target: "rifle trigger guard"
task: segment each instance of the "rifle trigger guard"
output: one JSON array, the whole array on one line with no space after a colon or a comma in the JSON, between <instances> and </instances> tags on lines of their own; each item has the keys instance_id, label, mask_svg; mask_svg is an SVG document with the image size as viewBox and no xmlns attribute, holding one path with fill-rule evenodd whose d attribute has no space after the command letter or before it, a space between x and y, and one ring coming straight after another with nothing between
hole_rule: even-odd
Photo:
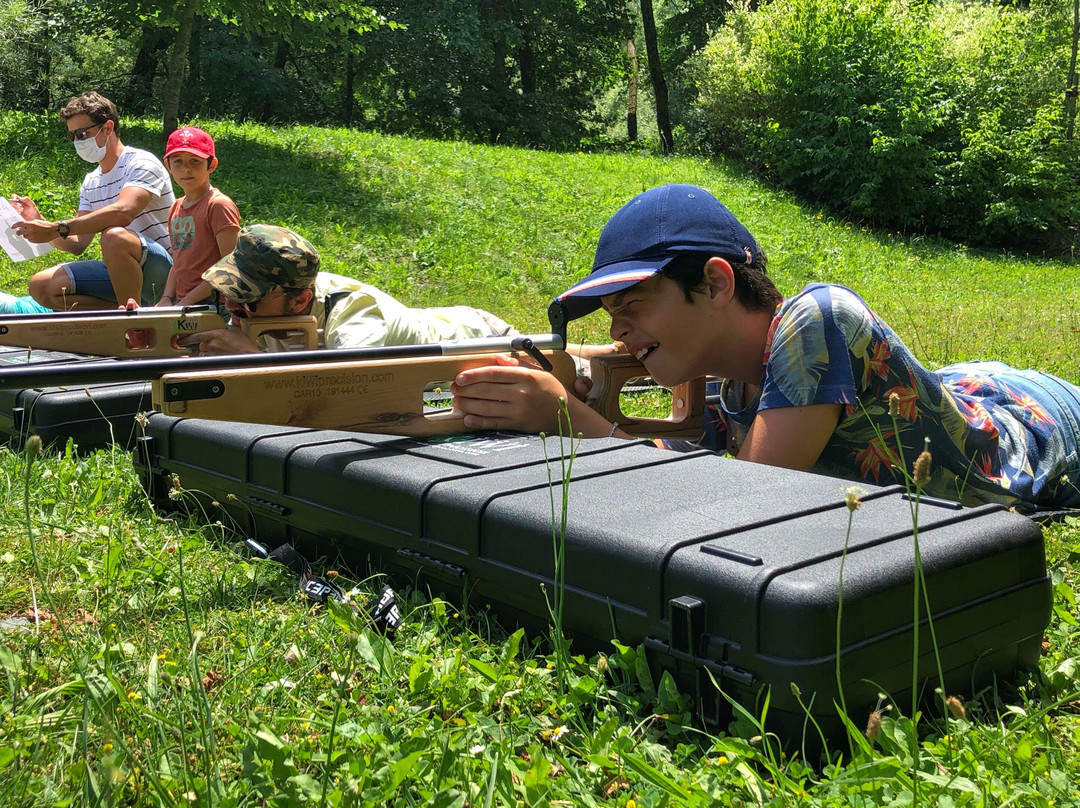
<instances>
[{"instance_id":1,"label":"rifle trigger guard","mask_svg":"<svg viewBox=\"0 0 1080 808\"><path fill-rule=\"evenodd\" d=\"M175 381L163 380L162 387L163 402L173 402L212 399L219 398L225 394L225 382L220 379L201 379L193 381Z\"/></svg>"}]
</instances>

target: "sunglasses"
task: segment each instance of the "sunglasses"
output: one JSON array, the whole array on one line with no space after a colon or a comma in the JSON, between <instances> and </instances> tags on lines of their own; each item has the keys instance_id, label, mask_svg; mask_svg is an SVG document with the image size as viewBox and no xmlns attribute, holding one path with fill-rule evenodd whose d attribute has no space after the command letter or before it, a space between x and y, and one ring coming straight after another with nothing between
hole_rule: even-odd
<instances>
[{"instance_id":1,"label":"sunglasses","mask_svg":"<svg viewBox=\"0 0 1080 808\"><path fill-rule=\"evenodd\" d=\"M275 293L268 294L256 301L240 303L243 308L246 311L250 314L256 313L259 304L281 297L287 294L287 290L283 289Z\"/></svg>"},{"instance_id":2,"label":"sunglasses","mask_svg":"<svg viewBox=\"0 0 1080 808\"><path fill-rule=\"evenodd\" d=\"M90 130L95 129L99 129L105 124L94 124L90 126L67 131L66 135L70 142L86 140L90 135Z\"/></svg>"}]
</instances>

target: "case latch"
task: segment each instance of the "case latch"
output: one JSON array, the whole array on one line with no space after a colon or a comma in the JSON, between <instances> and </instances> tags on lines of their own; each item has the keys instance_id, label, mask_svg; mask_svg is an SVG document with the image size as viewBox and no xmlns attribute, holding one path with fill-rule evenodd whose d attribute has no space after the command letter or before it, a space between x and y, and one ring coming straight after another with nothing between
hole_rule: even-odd
<instances>
[{"instance_id":1,"label":"case latch","mask_svg":"<svg viewBox=\"0 0 1080 808\"><path fill-rule=\"evenodd\" d=\"M705 603L697 597L685 595L669 600L670 620L670 646L673 651L696 655L700 646L700 641L705 625Z\"/></svg>"}]
</instances>

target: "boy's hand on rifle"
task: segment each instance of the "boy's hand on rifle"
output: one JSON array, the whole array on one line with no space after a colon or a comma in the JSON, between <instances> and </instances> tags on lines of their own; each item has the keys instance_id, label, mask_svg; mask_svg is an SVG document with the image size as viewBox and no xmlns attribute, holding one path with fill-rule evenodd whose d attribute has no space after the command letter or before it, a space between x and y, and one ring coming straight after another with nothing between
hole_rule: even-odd
<instances>
[{"instance_id":1,"label":"boy's hand on rifle","mask_svg":"<svg viewBox=\"0 0 1080 808\"><path fill-rule=\"evenodd\" d=\"M581 433L588 437L608 435L611 424L574 395L569 394L556 377L515 358L495 356L495 364L466 370L458 374L451 387L454 409L464 414L463 424L470 429L491 429L554 434L558 434L563 407L559 400L564 398L571 423L567 424L564 416L561 427L563 434Z\"/></svg>"},{"instance_id":2,"label":"boy's hand on rifle","mask_svg":"<svg viewBox=\"0 0 1080 808\"><path fill-rule=\"evenodd\" d=\"M195 352L202 355L225 355L245 353L260 353L258 347L240 329L229 328L225 329L215 329L178 337L177 344L183 347L196 347Z\"/></svg>"}]
</instances>

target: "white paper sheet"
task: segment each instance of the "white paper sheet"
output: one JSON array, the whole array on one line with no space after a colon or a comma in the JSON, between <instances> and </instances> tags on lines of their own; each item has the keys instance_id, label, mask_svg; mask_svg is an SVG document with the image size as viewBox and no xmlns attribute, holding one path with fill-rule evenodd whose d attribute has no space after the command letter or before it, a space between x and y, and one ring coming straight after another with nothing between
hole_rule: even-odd
<instances>
[{"instance_id":1,"label":"white paper sheet","mask_svg":"<svg viewBox=\"0 0 1080 808\"><path fill-rule=\"evenodd\" d=\"M12 225L24 219L5 197L0 197L0 245L12 261L22 261L38 257L50 251L53 247L48 242L40 244L32 243L14 233L11 229Z\"/></svg>"}]
</instances>

